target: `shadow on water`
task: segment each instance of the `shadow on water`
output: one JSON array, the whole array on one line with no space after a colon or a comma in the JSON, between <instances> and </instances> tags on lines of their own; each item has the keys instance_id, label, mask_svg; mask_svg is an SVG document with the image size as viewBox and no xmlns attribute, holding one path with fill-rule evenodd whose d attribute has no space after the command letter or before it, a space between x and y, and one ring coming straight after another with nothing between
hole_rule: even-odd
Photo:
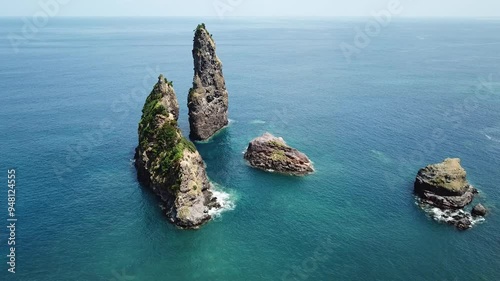
<instances>
[{"instance_id":1,"label":"shadow on water","mask_svg":"<svg viewBox=\"0 0 500 281\"><path fill-rule=\"evenodd\" d=\"M209 142L201 143L195 143L196 146L203 159L207 165L207 173L210 179L218 183L225 185L231 181L231 171L236 163L233 160L233 154L238 153L232 149L231 142L232 137L230 128L225 128L213 137Z\"/></svg>"}]
</instances>

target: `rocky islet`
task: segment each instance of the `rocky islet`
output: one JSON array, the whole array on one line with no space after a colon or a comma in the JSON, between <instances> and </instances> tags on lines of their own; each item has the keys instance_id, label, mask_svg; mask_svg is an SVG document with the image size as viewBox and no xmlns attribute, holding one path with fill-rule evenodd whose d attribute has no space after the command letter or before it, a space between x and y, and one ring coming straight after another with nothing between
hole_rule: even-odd
<instances>
[{"instance_id":1,"label":"rocky islet","mask_svg":"<svg viewBox=\"0 0 500 281\"><path fill-rule=\"evenodd\" d=\"M167 216L177 227L190 229L197 228L205 223L211 218L209 214L210 209L219 207L217 201L213 196L210 183L206 174L204 162L193 143L184 138L177 124L179 113L179 107L172 83L160 75L158 82L145 102L143 113L139 126L139 145L136 149L135 164L139 181L150 188L160 197Z\"/></svg>"},{"instance_id":2,"label":"rocky islet","mask_svg":"<svg viewBox=\"0 0 500 281\"><path fill-rule=\"evenodd\" d=\"M461 165L461 160L458 158L446 158L443 162L426 166L418 171L414 185L414 192L417 196L421 207L426 210L430 210L434 218L448 223L454 225L459 229L464 230L470 228L474 222L474 216L483 216L487 213L482 205L476 206L472 212L472 214L464 209L474 200L479 191L468 183L466 171Z\"/></svg>"},{"instance_id":3,"label":"rocky islet","mask_svg":"<svg viewBox=\"0 0 500 281\"><path fill-rule=\"evenodd\" d=\"M223 128L228 125L228 94L222 69L222 63L216 53L216 45L212 36L207 30L205 24L199 24L195 31L192 54L194 62L194 70L193 85L189 92L188 99L190 134L191 139L197 141L207 140Z\"/></svg>"},{"instance_id":4,"label":"rocky islet","mask_svg":"<svg viewBox=\"0 0 500 281\"><path fill-rule=\"evenodd\" d=\"M314 172L314 168L312 163L306 155L298 150L287 145L283 138L277 137L269 133L266 133L261 136L254 139L250 142L246 151L244 157L252 167L258 168L263 170L298 176L303 176Z\"/></svg>"}]
</instances>

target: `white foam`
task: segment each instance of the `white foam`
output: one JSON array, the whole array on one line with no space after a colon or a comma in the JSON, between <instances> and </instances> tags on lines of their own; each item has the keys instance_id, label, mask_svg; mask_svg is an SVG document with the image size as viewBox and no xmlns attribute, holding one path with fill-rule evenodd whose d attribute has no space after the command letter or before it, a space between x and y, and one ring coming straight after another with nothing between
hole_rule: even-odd
<instances>
[{"instance_id":1,"label":"white foam","mask_svg":"<svg viewBox=\"0 0 500 281\"><path fill-rule=\"evenodd\" d=\"M209 210L209 215L213 217L214 218L218 218L223 212L227 211L234 210L236 206L235 202L237 197L233 194L229 193L224 190L224 188L217 184L213 183L212 184L213 188L212 189L213 197L217 197L217 203L222 207L217 209L213 208L214 209Z\"/></svg>"},{"instance_id":2,"label":"white foam","mask_svg":"<svg viewBox=\"0 0 500 281\"><path fill-rule=\"evenodd\" d=\"M493 137L485 133L484 135L487 139L492 141L495 142L500 143L500 139Z\"/></svg>"},{"instance_id":3,"label":"white foam","mask_svg":"<svg viewBox=\"0 0 500 281\"><path fill-rule=\"evenodd\" d=\"M259 119L250 121L250 124L266 124L267 122L263 120L257 120Z\"/></svg>"},{"instance_id":4,"label":"white foam","mask_svg":"<svg viewBox=\"0 0 500 281\"><path fill-rule=\"evenodd\" d=\"M457 210L443 210L439 208L417 201L417 205L419 205L430 217L436 221L441 222L449 223L454 221L454 216L467 217L471 222L472 226L478 223L485 221L484 217L475 217L461 209Z\"/></svg>"},{"instance_id":5,"label":"white foam","mask_svg":"<svg viewBox=\"0 0 500 281\"><path fill-rule=\"evenodd\" d=\"M389 157L384 153L380 151L376 150L371 150L375 158L381 162L388 164L392 162L391 158Z\"/></svg>"}]
</instances>

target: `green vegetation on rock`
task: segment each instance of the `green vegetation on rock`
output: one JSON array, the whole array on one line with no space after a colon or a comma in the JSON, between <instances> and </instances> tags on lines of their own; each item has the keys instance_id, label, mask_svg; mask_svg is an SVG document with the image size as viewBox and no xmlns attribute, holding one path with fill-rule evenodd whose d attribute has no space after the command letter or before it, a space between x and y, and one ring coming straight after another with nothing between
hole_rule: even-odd
<instances>
[{"instance_id":1,"label":"green vegetation on rock","mask_svg":"<svg viewBox=\"0 0 500 281\"><path fill-rule=\"evenodd\" d=\"M166 84L167 84L171 87L173 87L173 81L168 81L168 79L166 78L164 79Z\"/></svg>"},{"instance_id":2,"label":"green vegetation on rock","mask_svg":"<svg viewBox=\"0 0 500 281\"><path fill-rule=\"evenodd\" d=\"M173 173L177 171L179 162L183 157L186 149L192 152L196 152L196 148L194 144L182 136L176 120L172 119L162 103L162 94L154 89L146 100L143 110L143 114L139 126L139 139L140 147L143 151L147 151L152 162L157 163L151 168L154 172ZM179 184L174 184L170 189L175 192L179 190ZM156 120L158 116L163 116L165 120L163 124ZM165 78L166 83L172 86L172 82L170 82Z\"/></svg>"},{"instance_id":3,"label":"green vegetation on rock","mask_svg":"<svg viewBox=\"0 0 500 281\"><path fill-rule=\"evenodd\" d=\"M277 149L272 152L271 159L274 161L285 161L287 158L284 151L280 150Z\"/></svg>"},{"instance_id":4,"label":"green vegetation on rock","mask_svg":"<svg viewBox=\"0 0 500 281\"><path fill-rule=\"evenodd\" d=\"M198 24L197 28L194 30L195 34L199 34L202 30L205 30L210 37L213 38L213 34L208 33L208 32L204 23L200 23L202 24Z\"/></svg>"},{"instance_id":5,"label":"green vegetation on rock","mask_svg":"<svg viewBox=\"0 0 500 281\"><path fill-rule=\"evenodd\" d=\"M135 164L139 181L143 184L148 186L162 199L165 212L171 222L182 228L195 229L211 219L208 209L219 208L214 203L204 163L194 144L183 136L177 122L179 115L179 105L172 83L160 74L157 82L145 102L142 112L142 116L138 126L139 142L135 155Z\"/></svg>"},{"instance_id":6,"label":"green vegetation on rock","mask_svg":"<svg viewBox=\"0 0 500 281\"><path fill-rule=\"evenodd\" d=\"M269 141L269 144L276 147L284 147L286 146L282 143L281 142L272 140L273 141Z\"/></svg>"},{"instance_id":7,"label":"green vegetation on rock","mask_svg":"<svg viewBox=\"0 0 500 281\"><path fill-rule=\"evenodd\" d=\"M188 96L188 100L191 101L194 97L196 93L194 89L195 88L190 88Z\"/></svg>"},{"instance_id":8,"label":"green vegetation on rock","mask_svg":"<svg viewBox=\"0 0 500 281\"><path fill-rule=\"evenodd\" d=\"M197 28L193 31L196 32L203 30L202 29L206 30L206 27L204 23L200 23L202 24L198 24Z\"/></svg>"}]
</instances>

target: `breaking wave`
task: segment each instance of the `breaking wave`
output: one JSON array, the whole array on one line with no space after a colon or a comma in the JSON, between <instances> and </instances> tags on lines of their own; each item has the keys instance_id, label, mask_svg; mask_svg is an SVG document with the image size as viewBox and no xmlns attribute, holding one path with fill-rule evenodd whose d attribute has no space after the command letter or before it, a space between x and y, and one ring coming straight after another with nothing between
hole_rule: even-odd
<instances>
[{"instance_id":1,"label":"breaking wave","mask_svg":"<svg viewBox=\"0 0 500 281\"><path fill-rule=\"evenodd\" d=\"M472 226L485 221L485 218L481 217L476 217L472 216L469 212L464 211L463 209L455 210L444 210L421 202L417 199L416 204L420 206L425 213L435 221L444 223L453 224L454 221L456 221L456 218L467 218L471 222Z\"/></svg>"},{"instance_id":2,"label":"breaking wave","mask_svg":"<svg viewBox=\"0 0 500 281\"><path fill-rule=\"evenodd\" d=\"M213 196L217 198L217 202L221 207L221 208L209 210L209 215L210 215L214 218L218 218L223 212L228 211L234 210L236 206L236 196L233 192L228 191L223 187L217 184L212 182L212 186L213 186L212 190Z\"/></svg>"}]
</instances>

